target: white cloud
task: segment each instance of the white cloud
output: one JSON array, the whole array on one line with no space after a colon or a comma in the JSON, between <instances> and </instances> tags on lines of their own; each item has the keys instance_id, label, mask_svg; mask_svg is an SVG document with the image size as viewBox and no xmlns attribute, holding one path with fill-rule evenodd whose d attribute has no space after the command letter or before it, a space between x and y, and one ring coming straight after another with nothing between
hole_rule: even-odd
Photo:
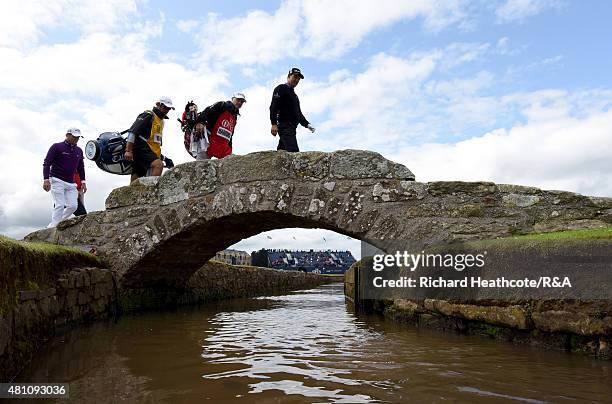
<instances>
[{"instance_id":1,"label":"white cloud","mask_svg":"<svg viewBox=\"0 0 612 404\"><path fill-rule=\"evenodd\" d=\"M193 31L201 23L197 20L193 19L190 19L186 20L179 20L176 25L179 30L184 33L189 33Z\"/></svg>"},{"instance_id":2,"label":"white cloud","mask_svg":"<svg viewBox=\"0 0 612 404\"><path fill-rule=\"evenodd\" d=\"M457 123L456 131L473 123L491 122L497 116L491 112L497 103L493 98L479 96L479 90L490 87L494 78L489 72L481 72L472 78L443 81L432 80L432 76L439 71L448 71L481 56L488 47L484 44L452 44L442 49L436 49L426 53L414 53L404 58L381 53L371 57L364 71L352 74L345 69L332 73L327 81L315 82L305 80L297 88L305 116L320 128L320 134L306 137L305 147L323 150L331 150L344 147L380 150L391 144L400 145L434 139L442 134L443 129ZM462 107L462 111L452 109Z\"/></svg>"},{"instance_id":3,"label":"white cloud","mask_svg":"<svg viewBox=\"0 0 612 404\"><path fill-rule=\"evenodd\" d=\"M408 147L390 154L396 160L402 162L414 171L418 181L446 180L489 181L535 186L545 189L560 189L591 195L612 196L612 163L609 158L612 152L612 109L594 112L582 117L574 117L561 102L548 107L536 106L528 107L529 122L509 129L498 129L483 135L455 143L443 144L435 143L414 147ZM558 95L563 98L568 97L567 93Z\"/></svg>"},{"instance_id":4,"label":"white cloud","mask_svg":"<svg viewBox=\"0 0 612 404\"><path fill-rule=\"evenodd\" d=\"M436 55L441 61L443 69L451 69L463 64L475 61L483 57L491 46L487 43L451 43L443 49L437 51Z\"/></svg>"},{"instance_id":5,"label":"white cloud","mask_svg":"<svg viewBox=\"0 0 612 404\"><path fill-rule=\"evenodd\" d=\"M0 47L31 47L37 43L45 29L59 29L80 31L90 33L110 30L122 23L128 22L132 13L136 12L138 0L108 0L104 1L92 0L57 0L51 1L31 0L3 2L0 18Z\"/></svg>"},{"instance_id":6,"label":"white cloud","mask_svg":"<svg viewBox=\"0 0 612 404\"><path fill-rule=\"evenodd\" d=\"M551 8L558 8L563 6L563 2L559 0L507 0L506 2L498 7L495 12L499 22L505 23L512 22L521 21L529 17L531 17Z\"/></svg>"},{"instance_id":7,"label":"white cloud","mask_svg":"<svg viewBox=\"0 0 612 404\"><path fill-rule=\"evenodd\" d=\"M316 0L303 2L302 7L304 19L304 26L302 30L305 40L303 46L302 54L309 57L330 56L339 56L348 50L357 46L364 36L373 31L401 20L410 20L423 17L425 27L429 30L437 31L459 21L465 17L463 10L464 1L456 1L434 2L423 0L409 1L381 0L374 2L361 2L357 8L353 0Z\"/></svg>"},{"instance_id":8,"label":"white cloud","mask_svg":"<svg viewBox=\"0 0 612 404\"><path fill-rule=\"evenodd\" d=\"M217 14L210 14L199 37L201 45L202 57L220 64L241 64L260 63L264 64L277 59L286 54L294 53L299 46L300 38L297 30L302 22L299 13L299 1L289 0L282 3L279 9L273 15L259 10L249 12L246 16L227 19L221 19Z\"/></svg>"},{"instance_id":9,"label":"white cloud","mask_svg":"<svg viewBox=\"0 0 612 404\"><path fill-rule=\"evenodd\" d=\"M497 41L495 49L499 55L506 56L514 56L518 55L526 49L527 45L518 46L514 45L510 46L511 40L507 37L502 37Z\"/></svg>"},{"instance_id":10,"label":"white cloud","mask_svg":"<svg viewBox=\"0 0 612 404\"><path fill-rule=\"evenodd\" d=\"M425 0L406 2L391 0L383 0L376 2L361 2L357 7L353 0L285 0L273 14L259 10L251 11L244 16L224 19L215 14L210 14L204 24L200 37L202 57L218 61L225 64L266 64L283 58L308 57L323 59L340 56L358 45L368 33L401 20L423 19L426 29L436 31L462 20L466 16L463 10L466 1L456 0L441 2L433 2Z\"/></svg>"}]
</instances>

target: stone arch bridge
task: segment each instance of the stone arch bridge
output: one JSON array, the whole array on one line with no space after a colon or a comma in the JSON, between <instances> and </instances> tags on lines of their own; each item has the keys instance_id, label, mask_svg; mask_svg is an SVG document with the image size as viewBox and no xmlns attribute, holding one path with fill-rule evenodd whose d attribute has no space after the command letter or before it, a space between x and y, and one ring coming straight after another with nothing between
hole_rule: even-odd
<instances>
[{"instance_id":1,"label":"stone arch bridge","mask_svg":"<svg viewBox=\"0 0 612 404\"><path fill-rule=\"evenodd\" d=\"M45 229L31 234L25 239L45 241L88 249L94 246L120 274L123 287L181 287L192 274L219 251L243 239L267 230L292 227L328 229L380 246L387 240L408 240L416 250L431 245L505 236L524 233L595 227L612 223L612 198L588 197L564 191L545 191L531 187L480 182L415 182L413 173L402 165L393 162L376 153L356 150L344 150L331 153L315 152L294 153L280 152L260 152L211 161L195 161L177 166L159 178L144 178L131 185L113 190L106 200L106 210L62 222L56 229Z\"/></svg>"}]
</instances>

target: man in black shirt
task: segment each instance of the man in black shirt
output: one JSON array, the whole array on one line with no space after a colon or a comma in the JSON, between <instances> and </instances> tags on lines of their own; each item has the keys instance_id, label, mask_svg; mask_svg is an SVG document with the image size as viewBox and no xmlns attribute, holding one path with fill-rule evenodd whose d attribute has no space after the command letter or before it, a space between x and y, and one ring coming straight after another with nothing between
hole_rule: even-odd
<instances>
[{"instance_id":1,"label":"man in black shirt","mask_svg":"<svg viewBox=\"0 0 612 404\"><path fill-rule=\"evenodd\" d=\"M285 150L291 152L299 152L296 136L296 130L298 123L314 132L315 128L308 122L301 112L299 99L294 90L300 80L304 78L299 68L294 68L289 71L287 78L287 83L278 85L274 90L270 108L271 132L273 136L279 135L279 142L277 150Z\"/></svg>"}]
</instances>

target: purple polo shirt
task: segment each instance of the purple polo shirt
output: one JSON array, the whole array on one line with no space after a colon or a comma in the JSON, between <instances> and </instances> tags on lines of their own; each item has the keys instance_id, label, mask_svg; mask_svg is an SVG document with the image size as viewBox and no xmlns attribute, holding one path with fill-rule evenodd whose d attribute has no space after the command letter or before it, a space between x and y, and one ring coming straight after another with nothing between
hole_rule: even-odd
<instances>
[{"instance_id":1,"label":"purple polo shirt","mask_svg":"<svg viewBox=\"0 0 612 404\"><path fill-rule=\"evenodd\" d=\"M77 145L72 145L66 141L52 144L43 163L43 178L48 180L50 176L69 183L74 183L74 174L78 171L81 180L85 182L85 176L83 154L82 150Z\"/></svg>"}]
</instances>

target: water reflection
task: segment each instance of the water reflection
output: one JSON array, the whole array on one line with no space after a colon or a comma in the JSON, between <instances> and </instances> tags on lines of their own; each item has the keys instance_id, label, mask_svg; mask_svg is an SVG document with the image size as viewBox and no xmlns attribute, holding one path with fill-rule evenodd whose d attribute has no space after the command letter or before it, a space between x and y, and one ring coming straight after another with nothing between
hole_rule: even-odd
<instances>
[{"instance_id":1,"label":"water reflection","mask_svg":"<svg viewBox=\"0 0 612 404\"><path fill-rule=\"evenodd\" d=\"M468 337L408 328L385 321L376 316L357 316L346 308L341 285L330 285L282 296L239 300L162 312L122 317L117 323L100 323L73 332L54 342L18 380L24 382L69 382L72 402L162 402L183 403L202 402L323 402L346 403L381 402L553 402L608 401L612 394L612 364L578 356L502 344L478 337Z\"/></svg>"}]
</instances>

